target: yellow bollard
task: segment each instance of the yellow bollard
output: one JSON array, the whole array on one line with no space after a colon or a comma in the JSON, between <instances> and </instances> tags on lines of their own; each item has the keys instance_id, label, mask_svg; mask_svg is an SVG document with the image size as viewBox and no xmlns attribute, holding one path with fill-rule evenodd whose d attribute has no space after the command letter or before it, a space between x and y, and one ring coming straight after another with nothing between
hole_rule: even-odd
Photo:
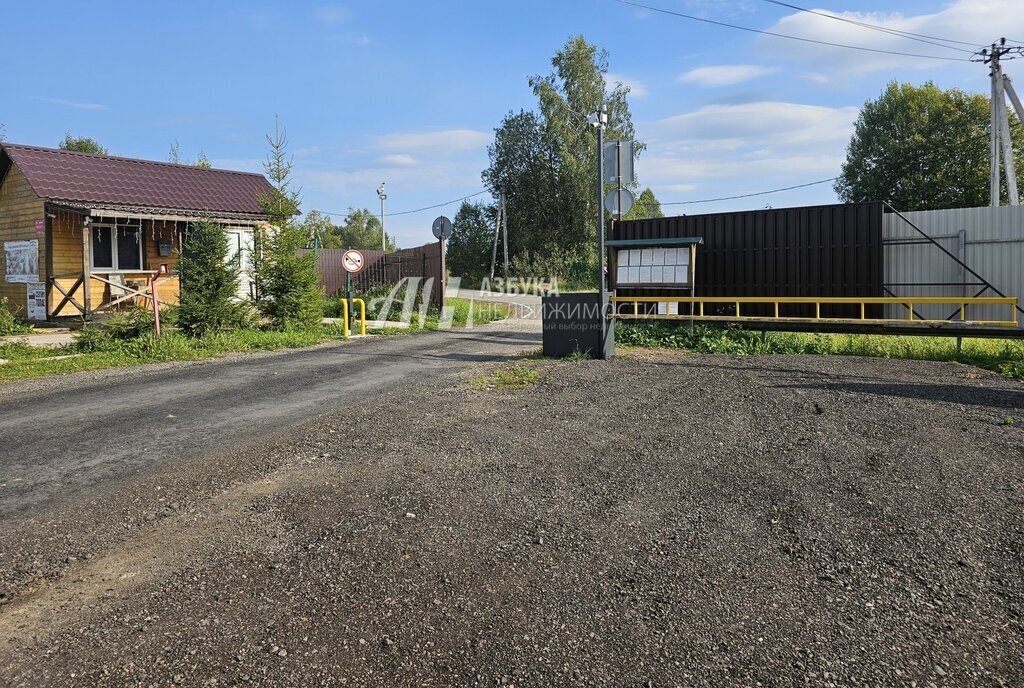
<instances>
[{"instance_id":1,"label":"yellow bollard","mask_svg":"<svg viewBox=\"0 0 1024 688\"><path fill-rule=\"evenodd\" d=\"M343 335L343 339L349 339L349 329L348 325L349 321L349 317L348 304L347 299L341 299L343 315L342 319Z\"/></svg>"},{"instance_id":2,"label":"yellow bollard","mask_svg":"<svg viewBox=\"0 0 1024 688\"><path fill-rule=\"evenodd\" d=\"M364 300L359 298L356 298L352 301L360 306L360 332L361 336L366 336L366 306Z\"/></svg>"}]
</instances>

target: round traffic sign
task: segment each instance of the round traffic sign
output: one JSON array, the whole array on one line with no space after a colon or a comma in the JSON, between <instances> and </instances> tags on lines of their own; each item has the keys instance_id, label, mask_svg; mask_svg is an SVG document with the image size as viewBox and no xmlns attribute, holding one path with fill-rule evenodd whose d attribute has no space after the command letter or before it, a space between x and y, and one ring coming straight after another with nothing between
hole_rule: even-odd
<instances>
[{"instance_id":1,"label":"round traffic sign","mask_svg":"<svg viewBox=\"0 0 1024 688\"><path fill-rule=\"evenodd\" d=\"M363 268L364 262L364 258L361 252L354 249L350 249L345 252L342 257L342 266L344 270L350 273L357 273Z\"/></svg>"},{"instance_id":2,"label":"round traffic sign","mask_svg":"<svg viewBox=\"0 0 1024 688\"><path fill-rule=\"evenodd\" d=\"M633 207L635 202L635 198L632 192L628 189L613 189L606 194L605 202L605 206L608 211L613 214L619 214L626 215ZM621 211L619 208L619 203L621 193Z\"/></svg>"},{"instance_id":3,"label":"round traffic sign","mask_svg":"<svg viewBox=\"0 0 1024 688\"><path fill-rule=\"evenodd\" d=\"M432 227L433 236L438 239L446 239L452 234L452 223L450 219L444 216L440 216L434 220Z\"/></svg>"}]
</instances>

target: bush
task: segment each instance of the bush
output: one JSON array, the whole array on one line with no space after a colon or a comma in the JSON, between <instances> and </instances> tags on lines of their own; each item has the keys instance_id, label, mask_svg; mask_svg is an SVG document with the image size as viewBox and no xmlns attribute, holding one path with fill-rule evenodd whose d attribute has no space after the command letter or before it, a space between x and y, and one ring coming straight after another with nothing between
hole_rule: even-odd
<instances>
[{"instance_id":1,"label":"bush","mask_svg":"<svg viewBox=\"0 0 1024 688\"><path fill-rule=\"evenodd\" d=\"M151 309L139 307L120 313L113 313L102 322L87 324L75 334L75 349L88 352L111 350L126 342L130 342L143 337L155 336L155 328L154 317Z\"/></svg>"},{"instance_id":2,"label":"bush","mask_svg":"<svg viewBox=\"0 0 1024 688\"><path fill-rule=\"evenodd\" d=\"M0 298L0 336L5 336L19 334L23 334L31 331L31 327L19 321L15 316L11 308L9 301L5 298Z\"/></svg>"}]
</instances>

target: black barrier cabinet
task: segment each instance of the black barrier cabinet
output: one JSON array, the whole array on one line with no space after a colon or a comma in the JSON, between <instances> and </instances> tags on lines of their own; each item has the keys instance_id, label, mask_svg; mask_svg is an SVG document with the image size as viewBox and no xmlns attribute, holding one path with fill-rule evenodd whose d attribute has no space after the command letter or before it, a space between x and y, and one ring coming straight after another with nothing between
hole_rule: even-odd
<instances>
[{"instance_id":1,"label":"black barrier cabinet","mask_svg":"<svg viewBox=\"0 0 1024 688\"><path fill-rule=\"evenodd\" d=\"M607 303L604 309L600 308L599 293L570 293L555 295L545 295L542 299L543 331L543 356L557 358L572 355L578 352L587 353L590 357L609 359L614 356L614 320L608 320L604 345L601 341L601 315L608 312Z\"/></svg>"}]
</instances>

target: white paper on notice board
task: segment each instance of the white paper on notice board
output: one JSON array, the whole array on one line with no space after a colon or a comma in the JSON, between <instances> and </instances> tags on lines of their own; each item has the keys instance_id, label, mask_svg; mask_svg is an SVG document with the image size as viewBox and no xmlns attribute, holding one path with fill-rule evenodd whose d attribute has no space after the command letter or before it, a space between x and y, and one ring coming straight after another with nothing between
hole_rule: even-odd
<instances>
[{"instance_id":1,"label":"white paper on notice board","mask_svg":"<svg viewBox=\"0 0 1024 688\"><path fill-rule=\"evenodd\" d=\"M620 250L617 254L618 268L616 272L616 283L620 286L631 286L656 285L685 287L689 285L690 253L689 248L659 248Z\"/></svg>"}]
</instances>

